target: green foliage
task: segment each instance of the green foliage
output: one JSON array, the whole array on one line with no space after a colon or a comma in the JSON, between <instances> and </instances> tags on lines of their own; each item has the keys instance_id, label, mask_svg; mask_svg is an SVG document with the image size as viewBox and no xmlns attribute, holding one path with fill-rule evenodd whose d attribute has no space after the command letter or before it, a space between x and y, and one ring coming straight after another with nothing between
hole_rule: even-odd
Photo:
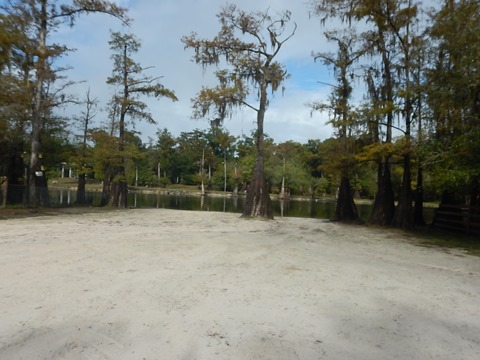
<instances>
[{"instance_id":1,"label":"green foliage","mask_svg":"<svg viewBox=\"0 0 480 360\"><path fill-rule=\"evenodd\" d=\"M226 6L219 12L218 17L221 24L221 30L212 40L200 39L194 32L189 36L183 36L182 41L187 48L191 48L195 51L193 60L203 66L218 65L224 60L228 68L215 72L220 85L213 88L203 88L193 101L194 117L199 118L213 112L213 118L222 121L235 107L245 105L257 110L266 104L255 107L247 103L249 95L261 92L261 88L270 87L274 93L288 76L283 65L273 60L285 42L289 40L295 32L296 24L290 30L286 28L290 22L290 12L286 11L276 19L272 18L268 10L262 13L248 13L238 9L236 5L231 4Z\"/></svg>"},{"instance_id":2,"label":"green foliage","mask_svg":"<svg viewBox=\"0 0 480 360\"><path fill-rule=\"evenodd\" d=\"M132 56L140 50L141 44L134 34L122 34L118 32L112 32L109 44L113 53L111 57L114 63L112 75L107 80L108 84L118 87L118 93L113 97L113 101L119 109L119 117L121 119L128 115L131 119L140 120L145 120L150 123L155 123L153 116L147 109L147 105L139 99L143 96L166 97L174 101L178 100L173 91L168 89L158 81L158 79L151 76L145 75L145 68L135 61Z\"/></svg>"},{"instance_id":3,"label":"green foliage","mask_svg":"<svg viewBox=\"0 0 480 360\"><path fill-rule=\"evenodd\" d=\"M360 162L371 161L381 158L392 157L395 153L395 148L394 144L390 143L379 143L377 142L372 144L364 146L361 150L356 156L356 160Z\"/></svg>"},{"instance_id":4,"label":"green foliage","mask_svg":"<svg viewBox=\"0 0 480 360\"><path fill-rule=\"evenodd\" d=\"M306 155L305 148L299 143L289 141L284 143L272 146L272 155L267 163L267 172L269 181L274 188L281 192L282 181L285 186L285 191L293 195L306 195L311 187L312 180L307 163L308 159Z\"/></svg>"},{"instance_id":5,"label":"green foliage","mask_svg":"<svg viewBox=\"0 0 480 360\"><path fill-rule=\"evenodd\" d=\"M35 178L35 174L39 171L53 172L54 165L47 159L52 159L60 153L48 147L55 142L48 132L48 125L52 124L55 118L53 110L69 100L64 91L70 82L62 83L60 73L64 69L56 67L58 59L70 50L67 46L49 42L50 35L63 24L68 23L72 26L79 15L87 13L105 13L126 21L125 10L112 2L99 0L74 0L60 4L56 1L42 0L13 0L0 3L0 85L0 109L6 116L0 116L0 123L6 133L14 134L17 138L16 143L30 142L30 175L28 181L29 192L27 201L33 205L49 205L46 178ZM27 129L32 132L27 136Z\"/></svg>"},{"instance_id":6,"label":"green foliage","mask_svg":"<svg viewBox=\"0 0 480 360\"><path fill-rule=\"evenodd\" d=\"M286 11L274 18L270 16L269 11L247 13L230 4L225 6L219 13L220 31L212 40L199 39L195 33L182 39L186 47L195 50L194 61L204 66L218 66L223 59L226 67L216 73L219 83L217 87L208 89L204 88L194 100L194 116L204 116L210 112L214 112L213 124L221 125L226 115L231 114L232 109L241 106L246 106L253 110L257 113L257 135L256 139L257 153L256 166L246 199L243 215L249 217L259 216L269 218L273 216L270 199L268 195L265 172L264 125L265 115L268 105L268 90L274 93L289 76L286 71L284 65L275 60L281 48L294 34L296 30L296 23L289 30L287 25L291 25L290 12ZM252 106L251 99L252 95L257 97L257 104Z\"/></svg>"},{"instance_id":7,"label":"green foliage","mask_svg":"<svg viewBox=\"0 0 480 360\"><path fill-rule=\"evenodd\" d=\"M434 23L430 30L430 34L435 43L430 52L434 62L426 72L428 83L426 87L428 103L431 109L432 124L429 135L428 152L425 157L428 166L434 179L433 183L438 192L442 189L455 190L460 194L466 194L470 185L478 180L480 173L480 159L479 155L480 145L480 75L478 70L480 66L480 4L473 0L463 0L452 2L446 2L439 12L433 15Z\"/></svg>"},{"instance_id":8,"label":"green foliage","mask_svg":"<svg viewBox=\"0 0 480 360\"><path fill-rule=\"evenodd\" d=\"M377 173L376 164L371 162L367 162L357 166L354 175L352 179L352 187L360 193L361 197L366 198L373 199L377 191Z\"/></svg>"},{"instance_id":9,"label":"green foliage","mask_svg":"<svg viewBox=\"0 0 480 360\"><path fill-rule=\"evenodd\" d=\"M243 183L247 183L253 178L253 174L256 162L257 155L253 137L244 137L238 141L237 145L236 174L235 176L239 184Z\"/></svg>"},{"instance_id":10,"label":"green foliage","mask_svg":"<svg viewBox=\"0 0 480 360\"><path fill-rule=\"evenodd\" d=\"M92 151L92 158L94 165L94 170L95 176L98 180L102 180L109 174L109 170L117 166L121 166L123 162L121 154L119 150L119 140L117 137L113 136L102 130L92 132L92 139L95 145Z\"/></svg>"},{"instance_id":11,"label":"green foliage","mask_svg":"<svg viewBox=\"0 0 480 360\"><path fill-rule=\"evenodd\" d=\"M43 0L13 0L0 4L0 128L1 170L20 182L24 181L24 161L29 162L32 139L43 145L36 150L49 176L55 176L61 162L67 161L78 172L94 173L98 179L108 176L142 186L160 186L180 182L197 185L201 182L220 190L224 184L224 165L226 161L228 190L243 189L251 182L258 159L256 141L264 136L265 175L273 191L279 192L283 181L289 193L307 195L312 188L315 196L336 192L342 175L348 174L352 187L366 197L373 197L377 191L377 162L388 159L395 191L400 189L405 168L404 157L411 157L412 173L411 188L417 186L416 173L423 168L424 194L436 200L445 189L456 191L460 197L466 198L480 176L480 4L474 0L446 1L440 9L431 13L430 28L421 34L423 23L416 23L424 9L419 1L395 0L384 1L310 0L315 12L323 18L337 16L354 27L358 20L365 21L365 32L355 35L353 31L326 32L326 38L337 45L337 53L316 53L313 57L332 67L335 78L330 97L311 103L311 109L329 112L329 122L334 128L336 139L310 140L305 144L290 142L278 144L264 135L261 127L249 137L237 139L221 126L224 119L232 115L238 107L246 106L263 116L268 106L268 95L281 89L289 75L284 65L274 59L283 45L296 32L289 11L273 16L273 12L246 13L234 5L226 5L218 15L221 30L211 39L202 39L195 34L182 38L186 47L193 49L193 59L202 66L217 65L217 85L200 89L192 104L192 118L207 118L212 128L182 133L176 138L166 128L158 131L154 144L144 145L138 135L128 131L134 121L144 120L153 124L156 120L143 101L144 96L176 100L175 93L164 86L134 59L142 44L134 34L111 33L113 71L107 82L117 91L112 101L111 128L92 131L84 149L81 141L74 141L68 129L73 123L60 117L57 110L65 100L62 89L69 81L57 71L58 59L69 51L67 45L50 43L49 36L63 25L72 25L81 14L96 12L112 15L127 23L126 10L109 1L73 0L60 2ZM366 88L363 105L358 108L349 103L355 87ZM369 67L350 67L365 54ZM113 169L124 166L125 174L112 174Z\"/></svg>"},{"instance_id":12,"label":"green foliage","mask_svg":"<svg viewBox=\"0 0 480 360\"><path fill-rule=\"evenodd\" d=\"M195 130L191 132L182 132L177 139L177 144L174 161L174 177L180 179L182 183L190 185L200 183L201 181L201 177L208 174L208 169L213 163L215 157L211 149L208 144L207 134L199 130ZM195 176L200 176L197 183Z\"/></svg>"}]
</instances>

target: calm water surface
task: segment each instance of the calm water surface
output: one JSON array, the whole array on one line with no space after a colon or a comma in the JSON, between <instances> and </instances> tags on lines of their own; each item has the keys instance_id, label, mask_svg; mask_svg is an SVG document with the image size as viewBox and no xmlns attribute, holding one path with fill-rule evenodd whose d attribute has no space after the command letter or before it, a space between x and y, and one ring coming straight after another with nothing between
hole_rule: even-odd
<instances>
[{"instance_id":1,"label":"calm water surface","mask_svg":"<svg viewBox=\"0 0 480 360\"><path fill-rule=\"evenodd\" d=\"M223 212L242 213L245 199L245 197L234 198L229 196L225 197L211 196L201 196L173 194L168 195L149 193L129 193L128 203L130 207L143 208L155 208L200 211L210 211ZM332 200L318 200L314 201L302 200L273 200L274 216L299 217L329 219L333 217L336 203ZM65 206L74 205L76 198L76 192L72 190L62 189L50 189L50 198L52 206ZM357 208L361 219L367 220L372 207L371 204L357 204ZM101 192L87 192L87 198L90 205L97 206L100 204L101 196ZM424 212L427 223L433 218L433 208L425 208Z\"/></svg>"}]
</instances>

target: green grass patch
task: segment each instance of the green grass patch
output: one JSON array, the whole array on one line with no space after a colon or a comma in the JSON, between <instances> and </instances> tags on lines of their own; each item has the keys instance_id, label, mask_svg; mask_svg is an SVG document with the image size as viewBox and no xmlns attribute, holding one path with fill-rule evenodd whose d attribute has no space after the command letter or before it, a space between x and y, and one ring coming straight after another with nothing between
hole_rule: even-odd
<instances>
[{"instance_id":1,"label":"green grass patch","mask_svg":"<svg viewBox=\"0 0 480 360\"><path fill-rule=\"evenodd\" d=\"M480 256L480 239L476 236L453 232L429 227L415 230L414 234L416 235L419 245L429 247L436 247L446 249L460 249L465 251L471 255Z\"/></svg>"}]
</instances>

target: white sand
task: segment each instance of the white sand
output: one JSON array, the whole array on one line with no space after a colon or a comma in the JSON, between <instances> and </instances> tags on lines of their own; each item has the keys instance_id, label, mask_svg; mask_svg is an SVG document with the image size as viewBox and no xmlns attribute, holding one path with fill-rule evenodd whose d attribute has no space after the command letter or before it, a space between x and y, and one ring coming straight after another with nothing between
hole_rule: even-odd
<instances>
[{"instance_id":1,"label":"white sand","mask_svg":"<svg viewBox=\"0 0 480 360\"><path fill-rule=\"evenodd\" d=\"M480 359L480 258L443 250L415 246L400 232L356 226L347 226L314 219L279 218L272 222L244 220L235 214L150 209L106 212L6 220L0 222L0 360L33 359L169 359L369 359L443 359L447 360Z\"/></svg>"}]
</instances>

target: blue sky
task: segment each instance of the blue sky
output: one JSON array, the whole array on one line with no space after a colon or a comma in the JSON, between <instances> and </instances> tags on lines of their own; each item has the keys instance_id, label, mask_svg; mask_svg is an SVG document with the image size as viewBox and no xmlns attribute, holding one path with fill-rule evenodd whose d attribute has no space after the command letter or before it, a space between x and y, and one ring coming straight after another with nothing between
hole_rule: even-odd
<instances>
[{"instance_id":1,"label":"blue sky","mask_svg":"<svg viewBox=\"0 0 480 360\"><path fill-rule=\"evenodd\" d=\"M135 124L135 129L141 132L144 141L154 137L158 128L166 128L176 136L181 132L208 128L208 120L191 120L191 99L202 87L215 84L211 71L204 72L201 67L191 62L192 51L184 49L181 37L195 31L202 37L211 37L218 32L219 26L216 15L226 2L222 0L122 0L116 2L129 9L129 15L134 21L130 28L124 29L119 21L103 15L90 15L82 17L73 28L62 26L54 35L51 40L77 50L61 60L73 68L66 74L70 80L85 82L71 87L69 91L82 97L90 87L91 96L97 98L100 103L95 122L106 121L106 112L102 111L115 90L105 82L112 69L111 53L109 49L110 30L132 32L142 41L142 48L135 58L145 67L152 66L148 73L153 76L162 76L162 84L175 91L180 101L174 103L166 99L144 99L158 124L152 125L140 122ZM265 130L277 143L289 140L305 142L309 139L326 139L332 135L332 129L326 124L327 114L311 114L306 102L316 100L327 100L330 88L317 82L332 82L331 70L327 69L320 63L313 62L312 52L332 50L332 45L324 41L322 28L317 18L309 16L309 9L305 0L244 0L234 2L243 10L264 10L268 8L273 13L288 9L292 12L292 20L298 23L297 33L283 47L278 59L286 64L291 77L286 84L286 91L282 97L281 90L271 99L265 122ZM234 135L249 134L255 127L255 113L247 109L238 111L223 125ZM68 116L82 111L81 107L70 106L63 111Z\"/></svg>"}]
</instances>

